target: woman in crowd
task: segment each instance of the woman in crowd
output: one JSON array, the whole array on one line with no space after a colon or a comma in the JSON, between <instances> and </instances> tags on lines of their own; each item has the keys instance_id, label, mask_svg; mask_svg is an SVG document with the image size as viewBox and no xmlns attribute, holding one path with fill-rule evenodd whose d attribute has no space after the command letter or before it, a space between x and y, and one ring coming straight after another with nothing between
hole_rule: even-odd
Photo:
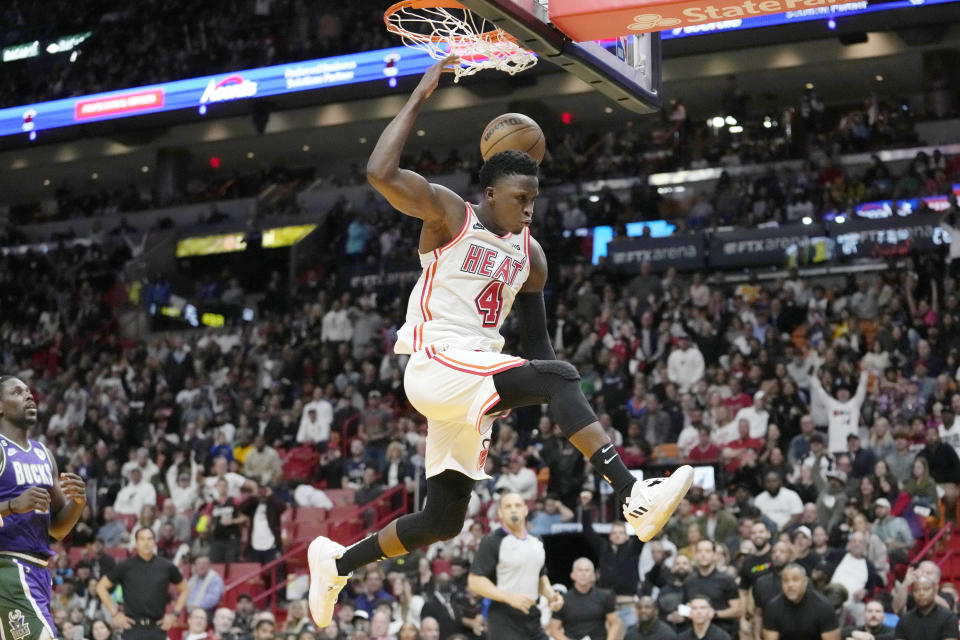
<instances>
[{"instance_id":1,"label":"woman in crowd","mask_svg":"<svg viewBox=\"0 0 960 640\"><path fill-rule=\"evenodd\" d=\"M939 499L936 483L929 473L929 465L925 458L918 457L913 464L911 478L904 484L904 489L912 498L916 505L929 509L934 517L938 515L938 506Z\"/></svg>"},{"instance_id":2,"label":"woman in crowd","mask_svg":"<svg viewBox=\"0 0 960 640\"><path fill-rule=\"evenodd\" d=\"M871 475L866 475L860 478L855 496L858 510L867 516L868 520L873 521L873 502L882 495L880 491L878 483L875 477Z\"/></svg>"}]
</instances>

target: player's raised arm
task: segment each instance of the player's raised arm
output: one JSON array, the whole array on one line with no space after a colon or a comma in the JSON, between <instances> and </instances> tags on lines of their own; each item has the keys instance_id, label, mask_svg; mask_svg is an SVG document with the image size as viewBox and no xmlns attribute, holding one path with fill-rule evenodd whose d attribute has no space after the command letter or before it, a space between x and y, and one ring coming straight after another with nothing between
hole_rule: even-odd
<instances>
[{"instance_id":1,"label":"player's raised arm","mask_svg":"<svg viewBox=\"0 0 960 640\"><path fill-rule=\"evenodd\" d=\"M391 205L403 213L432 224L440 224L453 230L459 229L465 214L465 207L462 198L447 188L427 181L424 177L412 171L401 169L399 164L403 149L422 106L438 86L439 80L446 67L458 63L457 56L449 56L430 67L402 109L382 132L367 163L366 172L368 182L389 201Z\"/></svg>"}]
</instances>

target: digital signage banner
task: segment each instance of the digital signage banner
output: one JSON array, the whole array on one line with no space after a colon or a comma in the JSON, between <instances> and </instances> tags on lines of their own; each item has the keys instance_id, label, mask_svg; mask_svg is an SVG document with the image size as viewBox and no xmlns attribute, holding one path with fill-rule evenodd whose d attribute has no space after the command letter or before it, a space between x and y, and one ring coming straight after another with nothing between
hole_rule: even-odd
<instances>
[{"instance_id":1,"label":"digital signage banner","mask_svg":"<svg viewBox=\"0 0 960 640\"><path fill-rule=\"evenodd\" d=\"M393 87L397 77L422 74L434 61L425 52L405 47L391 48L220 74L10 108L0 109L0 136L26 134L32 140L44 130L118 118L196 108L200 114L215 113L216 107L224 103L364 82L382 81Z\"/></svg>"},{"instance_id":2,"label":"digital signage banner","mask_svg":"<svg viewBox=\"0 0 960 640\"><path fill-rule=\"evenodd\" d=\"M705 23L690 24L686 26L663 30L660 35L663 40L667 40L714 33L719 33L799 23L817 20L827 20L856 15L898 9L907 9L931 5L952 3L957 0L895 0L891 2L871 4L864 0L834 4L823 2L818 6L810 6L777 14L753 17L742 17L732 16L728 19Z\"/></svg>"},{"instance_id":3,"label":"digital signage banner","mask_svg":"<svg viewBox=\"0 0 960 640\"><path fill-rule=\"evenodd\" d=\"M709 261L711 266L726 267L730 266L767 265L783 265L785 252L789 247L802 244L811 237L823 235L824 231L820 225L793 225L789 226L757 229L740 229L736 231L711 234L709 240L710 256Z\"/></svg>"},{"instance_id":4,"label":"digital signage banner","mask_svg":"<svg viewBox=\"0 0 960 640\"><path fill-rule=\"evenodd\" d=\"M926 252L937 250L950 243L950 235L940 224L941 215L936 214L918 214L907 217L897 217L875 220L854 220L839 224L830 225L830 233L836 242L837 255L847 258L888 258L902 256L914 251Z\"/></svg>"},{"instance_id":5,"label":"digital signage banner","mask_svg":"<svg viewBox=\"0 0 960 640\"><path fill-rule=\"evenodd\" d=\"M647 237L624 237L611 242L607 245L608 263L614 267L626 271L637 271L643 262L650 261L653 271L662 271L671 266L681 270L692 270L704 267L704 238L702 234L696 233L657 238Z\"/></svg>"}]
</instances>

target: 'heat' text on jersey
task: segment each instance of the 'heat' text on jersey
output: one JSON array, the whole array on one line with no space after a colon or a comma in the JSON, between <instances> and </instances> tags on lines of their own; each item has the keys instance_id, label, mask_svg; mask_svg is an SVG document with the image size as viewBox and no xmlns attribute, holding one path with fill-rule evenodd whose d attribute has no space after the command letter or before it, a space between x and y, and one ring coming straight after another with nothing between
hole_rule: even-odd
<instances>
[{"instance_id":1,"label":"'heat' text on jersey","mask_svg":"<svg viewBox=\"0 0 960 640\"><path fill-rule=\"evenodd\" d=\"M502 260L498 260L499 251L487 247L471 244L468 249L463 263L460 268L462 272L490 277L495 280L499 280L511 286L525 264L526 258L521 263L507 256L503 256Z\"/></svg>"},{"instance_id":2,"label":"'heat' text on jersey","mask_svg":"<svg viewBox=\"0 0 960 640\"><path fill-rule=\"evenodd\" d=\"M46 463L40 464L23 463L15 461L11 461L15 472L16 482L19 484L28 484L49 486L53 487L53 480L50 465Z\"/></svg>"}]
</instances>

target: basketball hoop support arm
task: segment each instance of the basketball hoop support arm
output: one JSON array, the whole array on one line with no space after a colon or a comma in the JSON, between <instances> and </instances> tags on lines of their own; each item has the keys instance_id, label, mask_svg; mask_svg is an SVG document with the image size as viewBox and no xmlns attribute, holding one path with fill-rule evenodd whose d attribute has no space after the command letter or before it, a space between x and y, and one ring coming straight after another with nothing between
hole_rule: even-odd
<instances>
[{"instance_id":1,"label":"basketball hoop support arm","mask_svg":"<svg viewBox=\"0 0 960 640\"><path fill-rule=\"evenodd\" d=\"M623 107L641 114L653 113L659 110L662 102L661 84L660 36L658 32L647 34L649 47L627 47L622 61L595 42L576 43L549 22L547 8L537 0L459 0L462 4L515 37L520 45L576 76ZM646 76L635 65L648 65ZM624 62L616 67L611 61Z\"/></svg>"}]
</instances>

